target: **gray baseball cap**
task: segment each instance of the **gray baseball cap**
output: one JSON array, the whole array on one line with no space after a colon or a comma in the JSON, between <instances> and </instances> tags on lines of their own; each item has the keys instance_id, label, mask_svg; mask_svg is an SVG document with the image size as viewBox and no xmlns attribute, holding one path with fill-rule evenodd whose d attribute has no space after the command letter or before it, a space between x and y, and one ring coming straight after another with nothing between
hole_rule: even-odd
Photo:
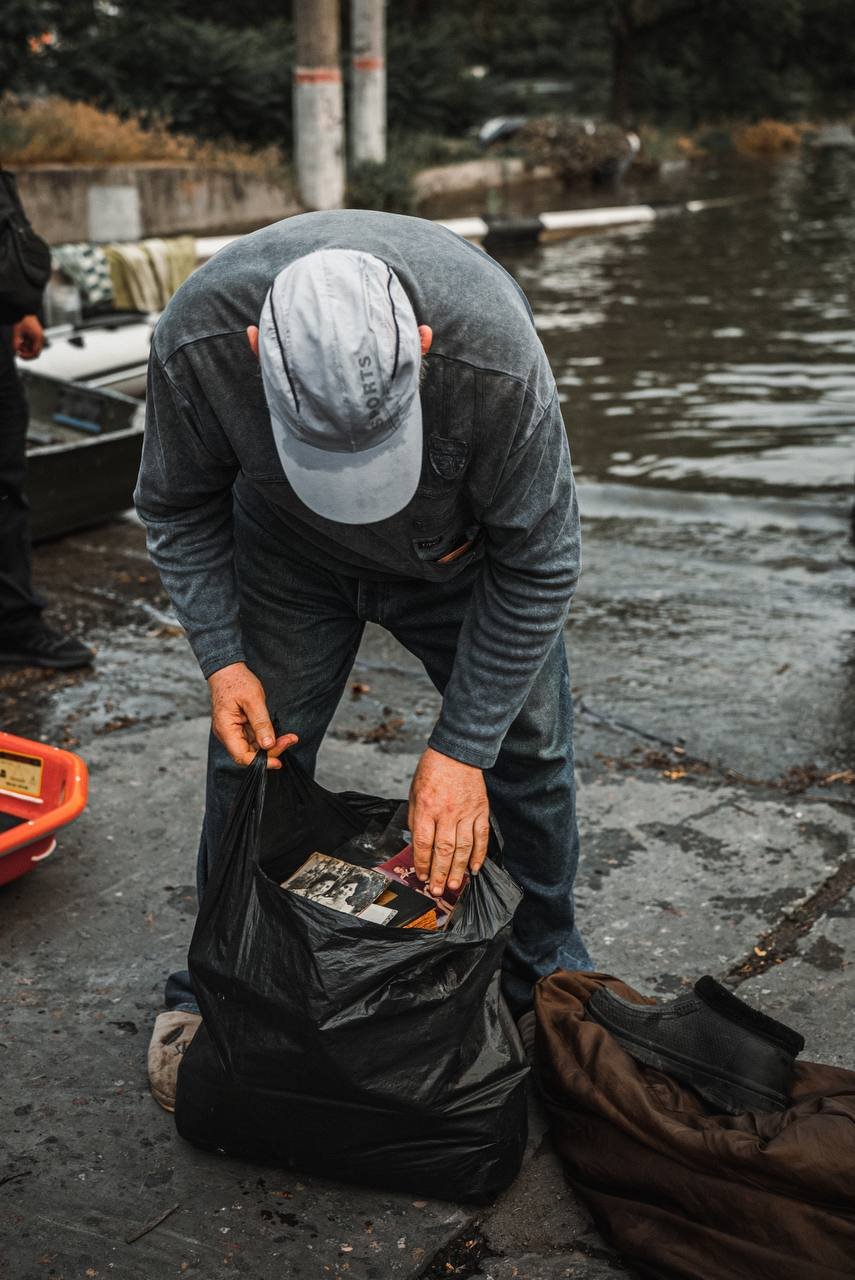
<instances>
[{"instance_id":1,"label":"gray baseball cap","mask_svg":"<svg viewBox=\"0 0 855 1280\"><path fill-rule=\"evenodd\" d=\"M422 419L419 393L420 337L412 306L396 275L386 263L372 255L354 250L326 249L303 256L277 274L264 302L259 324L259 359L276 447L287 478L300 500L317 514L344 524L368 524L387 518L408 505L418 484L422 459Z\"/></svg>"}]
</instances>

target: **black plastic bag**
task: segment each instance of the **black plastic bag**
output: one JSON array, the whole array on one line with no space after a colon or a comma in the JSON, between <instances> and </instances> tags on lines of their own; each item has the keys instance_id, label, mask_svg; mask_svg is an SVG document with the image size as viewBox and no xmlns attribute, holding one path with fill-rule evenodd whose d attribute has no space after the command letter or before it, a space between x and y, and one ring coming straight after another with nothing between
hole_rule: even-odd
<instances>
[{"instance_id":1,"label":"black plastic bag","mask_svg":"<svg viewBox=\"0 0 855 1280\"><path fill-rule=\"evenodd\" d=\"M259 753L236 802L213 869L191 943L189 965L204 1020L179 1070L175 1122L181 1135L202 1148L298 1168L336 1179L464 1201L488 1200L511 1182L519 1169L526 1138L526 1081L528 1067L500 988L501 960L521 892L492 858L464 891L446 930L433 932L373 925L281 889L278 884L315 850L330 854L374 820L389 821L399 801L325 791L286 755L282 770L268 773Z\"/></svg>"}]
</instances>

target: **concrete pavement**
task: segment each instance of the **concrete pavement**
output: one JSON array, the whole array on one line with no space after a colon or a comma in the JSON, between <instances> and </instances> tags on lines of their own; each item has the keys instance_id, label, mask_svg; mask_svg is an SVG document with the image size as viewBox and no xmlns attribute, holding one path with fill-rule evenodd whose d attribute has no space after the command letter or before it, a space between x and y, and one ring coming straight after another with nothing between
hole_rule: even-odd
<instances>
[{"instance_id":1,"label":"concrete pavement","mask_svg":"<svg viewBox=\"0 0 855 1280\"><path fill-rule=\"evenodd\" d=\"M206 731L205 692L144 557L139 529L124 523L43 549L38 558L61 616L83 625L101 644L96 674L70 677L9 673L0 682L6 724L57 740L77 739L92 772L90 807L41 868L0 892L0 1051L3 1070L0 1187L0 1275L5 1280L224 1278L242 1273L256 1280L379 1280L456 1275L508 1280L595 1280L632 1273L601 1238L563 1178L535 1103L529 1158L517 1183L488 1210L374 1192L201 1154L184 1144L146 1092L145 1049L167 971L181 962L194 915L193 856L200 816ZM725 979L743 996L806 1033L806 1056L855 1067L851 986L855 944L852 786L832 776L852 765L851 615L844 610L851 570L841 532L808 530L795 567L780 551L791 530L675 527L602 517L587 526L588 571L569 632L577 699L582 860L578 885L579 914L597 964L649 993L669 996L707 971ZM392 639L371 629L322 755L319 776L330 785L403 796L439 701L426 678ZM126 1240L169 1210L169 1216L133 1243Z\"/></svg>"}]
</instances>

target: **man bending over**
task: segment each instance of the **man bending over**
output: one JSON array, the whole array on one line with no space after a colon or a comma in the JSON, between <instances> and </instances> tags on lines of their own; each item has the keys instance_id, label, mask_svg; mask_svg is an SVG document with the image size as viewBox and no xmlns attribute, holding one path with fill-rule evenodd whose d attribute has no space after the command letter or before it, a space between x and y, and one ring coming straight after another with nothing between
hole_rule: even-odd
<instances>
[{"instance_id":1,"label":"man bending over","mask_svg":"<svg viewBox=\"0 0 855 1280\"><path fill-rule=\"evenodd\" d=\"M522 291L496 261L447 230L421 219L348 210L296 216L238 240L197 271L174 296L156 329L150 363L145 443L136 499L151 554L211 689L212 714L205 815L198 858L200 897L245 765L263 748L273 769L287 748L310 770L349 675L366 620L382 625L419 659L443 696L442 709L411 782L410 809L416 868L436 895L484 862L491 808L505 839L505 866L524 891L505 962L504 991L517 1020L531 1010L533 983L558 968L585 969L591 964L575 924L572 890L578 855L570 690L562 629L579 574L579 517L568 446L553 377ZM178 1063L200 1020L188 974L170 977L148 1058L153 1091L163 1106L173 1106Z\"/></svg>"}]
</instances>

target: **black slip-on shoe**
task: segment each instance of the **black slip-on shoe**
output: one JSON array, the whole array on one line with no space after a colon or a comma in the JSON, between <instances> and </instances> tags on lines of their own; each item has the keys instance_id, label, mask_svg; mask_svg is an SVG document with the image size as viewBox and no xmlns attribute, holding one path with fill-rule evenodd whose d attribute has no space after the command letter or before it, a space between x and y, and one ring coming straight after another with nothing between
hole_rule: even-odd
<instances>
[{"instance_id":1,"label":"black slip-on shoe","mask_svg":"<svg viewBox=\"0 0 855 1280\"><path fill-rule=\"evenodd\" d=\"M697 982L693 992L659 1005L641 1005L625 1000L606 987L597 990L586 1005L586 1016L609 1030L631 1056L691 1086L714 1109L732 1114L748 1111L784 1110L787 1106L794 1058L805 1047L802 1035L747 1005L708 975Z\"/></svg>"},{"instance_id":2,"label":"black slip-on shoe","mask_svg":"<svg viewBox=\"0 0 855 1280\"><path fill-rule=\"evenodd\" d=\"M92 650L76 638L63 635L46 626L40 624L25 631L0 636L0 663L16 663L54 669L74 669L92 664L95 656Z\"/></svg>"}]
</instances>

